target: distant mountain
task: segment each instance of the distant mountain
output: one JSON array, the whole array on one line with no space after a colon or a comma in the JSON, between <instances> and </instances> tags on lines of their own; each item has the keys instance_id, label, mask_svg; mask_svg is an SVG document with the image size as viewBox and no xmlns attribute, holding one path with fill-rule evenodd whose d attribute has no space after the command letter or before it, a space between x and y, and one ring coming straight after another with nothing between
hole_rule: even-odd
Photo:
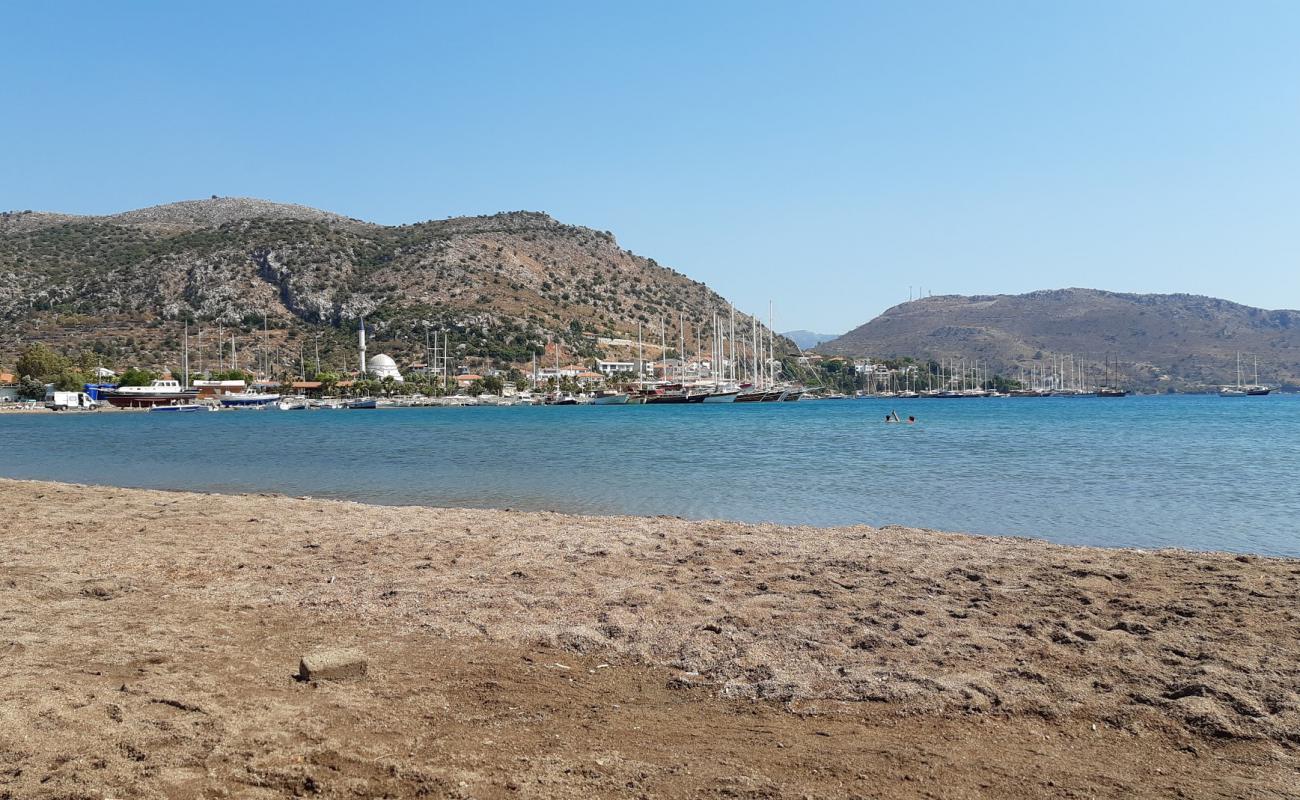
<instances>
[{"instance_id":1,"label":"distant mountain","mask_svg":"<svg viewBox=\"0 0 1300 800\"><path fill-rule=\"evenodd\" d=\"M1135 387L1201 389L1235 380L1236 352L1242 351L1247 381L1253 377L1254 358L1258 356L1261 381L1275 385L1300 383L1300 311L1268 311L1205 296L1124 294L1087 289L1061 289L1017 295L927 297L895 306L867 323L816 349L827 355L979 359L1011 377L1057 356L1074 356L1096 368L1107 358L1119 359L1127 381Z\"/></svg>"},{"instance_id":2,"label":"distant mountain","mask_svg":"<svg viewBox=\"0 0 1300 800\"><path fill-rule=\"evenodd\" d=\"M828 334L816 333L805 330L797 330L783 333L781 335L792 341L801 349L811 349L822 343L838 338L839 334Z\"/></svg>"},{"instance_id":3,"label":"distant mountain","mask_svg":"<svg viewBox=\"0 0 1300 800\"><path fill-rule=\"evenodd\" d=\"M210 361L221 357L214 344L237 336L240 356L261 347L264 314L273 363L287 369L320 346L323 365L349 365L358 321L364 315L377 351L386 350L399 359L422 360L426 329L451 330L458 355L501 363L526 363L554 339L564 342L564 358L586 359L621 348L627 358L640 325L646 332L646 357L657 357L650 333L665 319L671 340L680 314L686 315L685 341L710 341L707 327L729 304L704 284L619 247L611 233L561 223L543 213L523 211L385 226L307 207L255 199L214 197L99 217L25 211L0 213L0 365L7 364L24 342L41 341L66 350L93 349L111 366L177 364L182 319L205 331Z\"/></svg>"}]
</instances>

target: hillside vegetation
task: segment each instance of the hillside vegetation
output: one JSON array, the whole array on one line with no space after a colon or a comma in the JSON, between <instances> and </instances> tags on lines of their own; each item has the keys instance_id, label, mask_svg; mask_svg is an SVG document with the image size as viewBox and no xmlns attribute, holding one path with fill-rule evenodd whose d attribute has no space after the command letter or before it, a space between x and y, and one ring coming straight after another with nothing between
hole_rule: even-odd
<instances>
[{"instance_id":1,"label":"hillside vegetation","mask_svg":"<svg viewBox=\"0 0 1300 800\"><path fill-rule=\"evenodd\" d=\"M266 324L278 365L294 361L305 341L320 345L329 363L349 364L357 321L364 315L377 349L413 358L423 353L425 329L450 331L458 355L521 363L542 352L549 337L562 339L566 357L604 352L600 339L635 339L638 322L656 343L662 317L673 340L679 313L686 317L686 337L692 349L697 331L707 343L713 313L725 313L728 303L705 285L619 247L611 233L561 223L542 213L514 212L387 227L309 208L240 198L213 198L96 217L13 211L0 215L0 316L5 329L0 355L10 361L26 341L44 341L62 349L91 348L110 360L176 364L181 320L208 331L208 343L252 336Z\"/></svg>"}]
</instances>

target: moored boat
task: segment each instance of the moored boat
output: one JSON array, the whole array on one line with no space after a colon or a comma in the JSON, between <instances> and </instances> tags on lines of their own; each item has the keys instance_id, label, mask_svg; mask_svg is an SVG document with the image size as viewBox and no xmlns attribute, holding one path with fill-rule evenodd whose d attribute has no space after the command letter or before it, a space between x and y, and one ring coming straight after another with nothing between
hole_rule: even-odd
<instances>
[{"instance_id":1,"label":"moored boat","mask_svg":"<svg viewBox=\"0 0 1300 800\"><path fill-rule=\"evenodd\" d=\"M739 394L739 389L726 389L718 391L713 391L704 400L705 403L730 403L735 402Z\"/></svg>"},{"instance_id":2,"label":"moored boat","mask_svg":"<svg viewBox=\"0 0 1300 800\"><path fill-rule=\"evenodd\" d=\"M278 402L282 396L277 393L270 393L246 391L244 392L228 394L221 397L219 401L223 407L232 408L242 408L265 407Z\"/></svg>"},{"instance_id":3,"label":"moored boat","mask_svg":"<svg viewBox=\"0 0 1300 800\"><path fill-rule=\"evenodd\" d=\"M629 397L627 393L610 390L597 390L592 397L592 405L623 405L628 403Z\"/></svg>"},{"instance_id":4,"label":"moored boat","mask_svg":"<svg viewBox=\"0 0 1300 800\"><path fill-rule=\"evenodd\" d=\"M154 406L148 409L150 413L159 412L182 413L209 412L216 410L209 405L198 403L174 403L176 404L158 405Z\"/></svg>"}]
</instances>

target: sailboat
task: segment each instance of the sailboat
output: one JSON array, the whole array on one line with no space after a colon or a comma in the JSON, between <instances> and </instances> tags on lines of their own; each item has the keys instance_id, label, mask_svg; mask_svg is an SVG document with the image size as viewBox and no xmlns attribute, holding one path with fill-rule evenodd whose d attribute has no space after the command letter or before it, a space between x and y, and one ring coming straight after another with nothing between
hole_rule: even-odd
<instances>
[{"instance_id":1,"label":"sailboat","mask_svg":"<svg viewBox=\"0 0 1300 800\"><path fill-rule=\"evenodd\" d=\"M1241 383L1241 365L1240 352L1238 351L1236 355L1237 365L1237 378L1235 386L1222 386L1219 391L1219 396L1224 397L1242 397L1247 396L1247 392Z\"/></svg>"},{"instance_id":2,"label":"sailboat","mask_svg":"<svg viewBox=\"0 0 1300 800\"><path fill-rule=\"evenodd\" d=\"M1254 356L1254 381L1252 385L1245 387L1247 396L1259 396L1268 395L1271 391L1271 387L1259 384L1258 373L1258 357Z\"/></svg>"},{"instance_id":3,"label":"sailboat","mask_svg":"<svg viewBox=\"0 0 1300 800\"><path fill-rule=\"evenodd\" d=\"M1118 360L1116 359L1114 363L1114 372L1109 377L1114 378L1105 386L1099 387L1097 393L1097 397L1102 398L1115 398L1127 396L1128 390L1118 387ZM1110 364L1108 359L1107 367L1109 371Z\"/></svg>"}]
</instances>

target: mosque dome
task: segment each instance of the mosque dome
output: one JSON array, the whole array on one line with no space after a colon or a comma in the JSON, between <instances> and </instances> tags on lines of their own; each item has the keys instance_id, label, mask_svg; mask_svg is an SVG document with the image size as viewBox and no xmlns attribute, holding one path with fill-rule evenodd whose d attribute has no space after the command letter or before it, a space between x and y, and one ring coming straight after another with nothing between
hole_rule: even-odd
<instances>
[{"instance_id":1,"label":"mosque dome","mask_svg":"<svg viewBox=\"0 0 1300 800\"><path fill-rule=\"evenodd\" d=\"M390 356L384 354L378 354L367 359L367 371L373 374L378 378L382 379L386 377L391 377L399 381L404 380L395 362Z\"/></svg>"}]
</instances>

